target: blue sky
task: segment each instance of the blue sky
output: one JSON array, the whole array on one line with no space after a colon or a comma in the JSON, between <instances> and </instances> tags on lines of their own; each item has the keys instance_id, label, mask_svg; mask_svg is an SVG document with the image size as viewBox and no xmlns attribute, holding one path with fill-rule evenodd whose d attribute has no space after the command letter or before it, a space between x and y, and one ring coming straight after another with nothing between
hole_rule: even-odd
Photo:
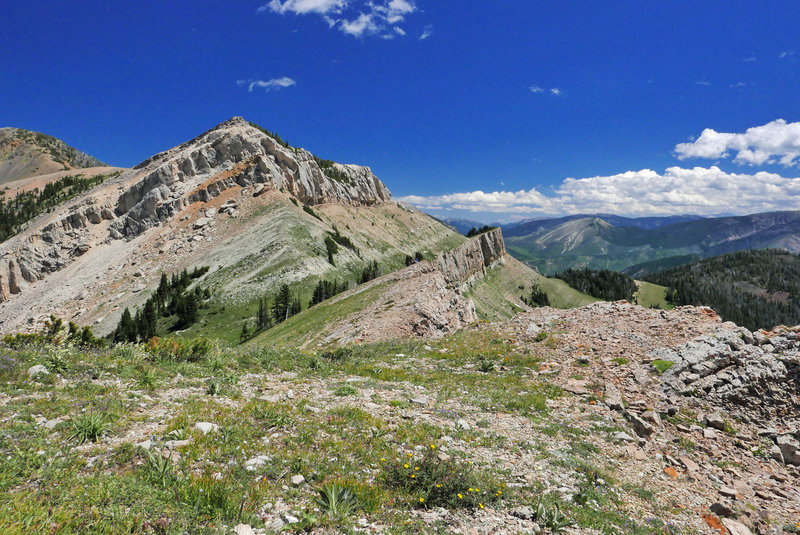
<instances>
[{"instance_id":1,"label":"blue sky","mask_svg":"<svg viewBox=\"0 0 800 535\"><path fill-rule=\"evenodd\" d=\"M581 212L611 211L627 215L747 213L777 209L800 209L800 34L797 30L800 8L796 1L750 2L533 1L467 2L420 0L266 0L219 2L117 2L28 0L4 6L0 62L0 126L15 126L49 133L111 164L128 166L189 139L233 115L242 115L327 159L369 165L396 195L439 215L465 216L487 221Z\"/></svg>"}]
</instances>

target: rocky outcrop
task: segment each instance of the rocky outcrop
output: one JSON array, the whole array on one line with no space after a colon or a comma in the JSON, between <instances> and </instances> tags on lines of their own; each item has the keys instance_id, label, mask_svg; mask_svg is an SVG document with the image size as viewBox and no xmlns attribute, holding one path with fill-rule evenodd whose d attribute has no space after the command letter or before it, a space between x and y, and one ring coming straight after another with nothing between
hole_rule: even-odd
<instances>
[{"instance_id":1,"label":"rocky outcrop","mask_svg":"<svg viewBox=\"0 0 800 535\"><path fill-rule=\"evenodd\" d=\"M473 278L485 275L486 269L506 254L501 229L494 229L473 238L452 250L438 256L436 261L439 269L443 274L449 285L460 285L468 282Z\"/></svg>"},{"instance_id":2,"label":"rocky outcrop","mask_svg":"<svg viewBox=\"0 0 800 535\"><path fill-rule=\"evenodd\" d=\"M711 336L706 336L676 347L660 349L652 353L650 357L675 363L661 377L668 395L671 391L690 398L703 398L738 420L762 427L759 433L775 441L773 457L787 463L800 464L796 437L800 437L800 341L798 335L800 328L779 328L770 333L757 332L753 333L743 327L723 329Z\"/></svg>"},{"instance_id":3,"label":"rocky outcrop","mask_svg":"<svg viewBox=\"0 0 800 535\"><path fill-rule=\"evenodd\" d=\"M674 363L661 377L667 387L684 396L701 396L709 398L733 414L738 414L740 419L757 421L765 418L795 424L799 421L800 407L800 343L797 330L780 331L768 337L760 332L752 333L743 327L723 330L676 347L657 350L651 356L655 359L666 360Z\"/></svg>"},{"instance_id":4,"label":"rocky outcrop","mask_svg":"<svg viewBox=\"0 0 800 535\"><path fill-rule=\"evenodd\" d=\"M373 205L388 201L391 195L383 183L366 167L333 163L320 160L304 149L284 146L265 133L238 117L225 122L188 143L153 157L131 170L143 177L119 197L114 211L118 219L112 226L113 233L126 237L132 237L172 217L189 204L209 201L231 187L263 186L287 192L306 204L314 204L334 202L355 205Z\"/></svg>"}]
</instances>

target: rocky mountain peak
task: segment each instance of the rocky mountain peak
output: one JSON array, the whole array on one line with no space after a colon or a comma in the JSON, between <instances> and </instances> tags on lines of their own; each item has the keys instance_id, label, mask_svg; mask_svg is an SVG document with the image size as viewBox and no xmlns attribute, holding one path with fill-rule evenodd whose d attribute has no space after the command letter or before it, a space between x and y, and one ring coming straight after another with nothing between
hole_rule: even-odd
<instances>
[{"instance_id":1,"label":"rocky mountain peak","mask_svg":"<svg viewBox=\"0 0 800 535\"><path fill-rule=\"evenodd\" d=\"M226 199L236 195L258 196L271 190L288 195L307 205L334 203L356 206L372 206L390 201L391 193L368 167L336 163L318 158L306 150L288 145L277 136L247 122L242 117L233 117L190 141L149 158L142 163L33 221L25 231L0 245L0 302L15 294L25 291L28 286L67 266L98 244L133 239L152 229L184 216L193 206L203 211L211 201L224 193Z\"/></svg>"}]
</instances>

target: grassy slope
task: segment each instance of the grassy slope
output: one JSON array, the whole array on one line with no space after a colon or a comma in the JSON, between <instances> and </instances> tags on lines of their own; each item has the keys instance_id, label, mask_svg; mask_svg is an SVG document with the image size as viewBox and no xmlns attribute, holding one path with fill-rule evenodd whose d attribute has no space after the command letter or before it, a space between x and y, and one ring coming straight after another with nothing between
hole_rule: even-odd
<instances>
[{"instance_id":1,"label":"grassy slope","mask_svg":"<svg viewBox=\"0 0 800 535\"><path fill-rule=\"evenodd\" d=\"M525 309L523 304L520 300L520 296L530 292L531 285L534 281L547 293L553 307L560 308L568 308L585 305L597 300L570 288L565 282L559 280L546 278L510 256L504 266L496 266L488 271L487 275L466 293L475 303L478 314L481 319L489 321L495 321L508 318Z\"/></svg>"},{"instance_id":2,"label":"grassy slope","mask_svg":"<svg viewBox=\"0 0 800 535\"><path fill-rule=\"evenodd\" d=\"M554 307L567 308L588 304L597 300L571 288L562 281L545 278L513 258L509 258L505 265L498 265L489 270L486 276L467 291L466 295L474 301L479 318L488 321L495 321L508 318L525 309L518 297L529 289L533 280L546 290ZM251 343L258 345L288 347L306 344L312 347L324 341L325 327L338 321L376 301L380 300L389 281L328 300L297 315L257 336ZM520 290L519 285L525 286L526 290Z\"/></svg>"},{"instance_id":3,"label":"grassy slope","mask_svg":"<svg viewBox=\"0 0 800 535\"><path fill-rule=\"evenodd\" d=\"M668 303L665 298L667 289L666 287L642 281L635 281L639 289L636 294L636 298L639 305L648 308L655 307L665 309L673 308L673 306Z\"/></svg>"},{"instance_id":4,"label":"grassy slope","mask_svg":"<svg viewBox=\"0 0 800 535\"><path fill-rule=\"evenodd\" d=\"M313 210L322 218L322 222L286 200L279 199L246 218L232 221L231 225L247 225L249 230L197 264L216 265L225 262L227 255L238 254L241 258L220 269L213 270L200 285L210 287L215 297L201 313L201 321L180 334L185 337L206 336L220 339L231 344L238 343L243 323L249 319L251 328L260 296L273 297L282 283L288 283L294 295L298 295L303 307L307 306L315 287L320 279L355 282L368 262L377 260L384 274L405 267L405 256L420 251L429 259L462 243L467 239L422 213L408 211L392 203L376 207L352 207L336 204L316 206ZM335 267L328 263L324 245L325 234L332 231L334 225L359 248L361 256L343 246L335 256ZM250 247L249 253L243 255L238 252L243 247ZM253 249L250 243L264 244ZM263 236L271 236L271 240L264 240Z\"/></svg>"},{"instance_id":5,"label":"grassy slope","mask_svg":"<svg viewBox=\"0 0 800 535\"><path fill-rule=\"evenodd\" d=\"M324 327L344 318L351 314L364 308L367 304L379 299L386 284L382 282L338 299L330 299L305 310L300 314L296 315L266 331L253 339L251 343L262 346L295 347L308 343L312 346L322 342L323 332Z\"/></svg>"}]
</instances>

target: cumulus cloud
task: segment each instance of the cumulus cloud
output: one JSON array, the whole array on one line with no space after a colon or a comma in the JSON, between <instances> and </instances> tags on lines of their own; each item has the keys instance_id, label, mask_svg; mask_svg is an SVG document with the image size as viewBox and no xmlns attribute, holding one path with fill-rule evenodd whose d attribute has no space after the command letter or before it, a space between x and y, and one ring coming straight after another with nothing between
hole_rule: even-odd
<instances>
[{"instance_id":1,"label":"cumulus cloud","mask_svg":"<svg viewBox=\"0 0 800 535\"><path fill-rule=\"evenodd\" d=\"M728 133L718 132L712 129L705 129L695 141L678 144L674 149L678 159L699 158L714 159L726 158L735 153L734 162L741 164L759 165L777 163L787 166L795 165L800 157L800 122L788 123L781 118L767 124L747 129L745 133Z\"/></svg>"},{"instance_id":2,"label":"cumulus cloud","mask_svg":"<svg viewBox=\"0 0 800 535\"><path fill-rule=\"evenodd\" d=\"M779 58L784 59L792 56L796 53L795 52L794 50L784 50L786 51L782 51L779 55Z\"/></svg>"},{"instance_id":3,"label":"cumulus cloud","mask_svg":"<svg viewBox=\"0 0 800 535\"><path fill-rule=\"evenodd\" d=\"M268 91L275 89L287 88L296 85L296 81L294 79L287 77L280 78L276 78L269 80L237 80L237 85L242 86L248 86L248 92L252 92L256 88L262 88Z\"/></svg>"},{"instance_id":4,"label":"cumulus cloud","mask_svg":"<svg viewBox=\"0 0 800 535\"><path fill-rule=\"evenodd\" d=\"M612 213L631 216L694 214L708 216L729 213L734 209L741 214L767 211L800 209L800 178L785 178L774 173L738 174L726 173L717 167L684 169L679 167L672 167L661 173L650 170L631 171L615 175L586 178L567 178L548 196L535 188L513 192L505 191L486 192L480 191L431 196L409 196L398 199L426 210L449 211L490 212L499 214L558 215L581 213Z\"/></svg>"},{"instance_id":5,"label":"cumulus cloud","mask_svg":"<svg viewBox=\"0 0 800 535\"><path fill-rule=\"evenodd\" d=\"M530 86L530 92L535 94L542 93L545 91L544 89L538 86Z\"/></svg>"},{"instance_id":6,"label":"cumulus cloud","mask_svg":"<svg viewBox=\"0 0 800 535\"><path fill-rule=\"evenodd\" d=\"M551 94L558 96L559 96L563 93L562 92L559 88L551 88L550 90Z\"/></svg>"},{"instance_id":7,"label":"cumulus cloud","mask_svg":"<svg viewBox=\"0 0 800 535\"><path fill-rule=\"evenodd\" d=\"M406 31L398 25L403 23L407 16L419 11L414 1L410 0L272 0L258 8L259 12L289 13L297 15L313 14L322 16L330 28L335 28L344 33L355 37L374 36L390 39L396 36L406 36ZM426 27L420 39L428 38L432 31L430 27Z\"/></svg>"}]
</instances>

